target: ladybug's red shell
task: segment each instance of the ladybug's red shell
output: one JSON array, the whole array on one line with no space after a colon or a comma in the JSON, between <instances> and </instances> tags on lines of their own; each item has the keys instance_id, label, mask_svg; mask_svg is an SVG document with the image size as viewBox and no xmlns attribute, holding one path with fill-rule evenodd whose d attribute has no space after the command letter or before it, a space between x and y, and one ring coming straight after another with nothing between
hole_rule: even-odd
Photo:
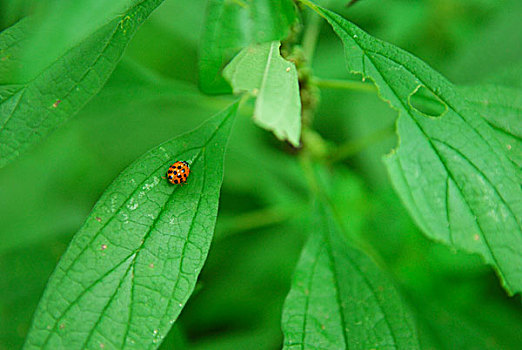
<instances>
[{"instance_id":1,"label":"ladybug's red shell","mask_svg":"<svg viewBox=\"0 0 522 350\"><path fill-rule=\"evenodd\" d=\"M185 161L177 161L170 166L168 170L166 175L169 182L173 184L181 184L186 183L188 177L190 173L190 169L188 163Z\"/></svg>"}]
</instances>

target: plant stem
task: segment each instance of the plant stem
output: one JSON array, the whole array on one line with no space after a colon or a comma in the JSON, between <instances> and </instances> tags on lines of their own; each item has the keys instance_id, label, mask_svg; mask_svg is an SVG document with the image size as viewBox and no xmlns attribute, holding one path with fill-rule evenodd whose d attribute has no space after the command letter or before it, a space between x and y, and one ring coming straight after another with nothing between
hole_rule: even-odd
<instances>
[{"instance_id":1,"label":"plant stem","mask_svg":"<svg viewBox=\"0 0 522 350\"><path fill-rule=\"evenodd\" d=\"M322 17L323 17L322 13L319 11L318 6L311 2L312 1L306 0L297 0L308 7L318 14Z\"/></svg>"},{"instance_id":2,"label":"plant stem","mask_svg":"<svg viewBox=\"0 0 522 350\"><path fill-rule=\"evenodd\" d=\"M302 45L305 56L309 66L313 60L314 55L316 46L320 32L322 23L321 17L312 12L308 12L307 18L308 22L304 34L303 33Z\"/></svg>"},{"instance_id":3,"label":"plant stem","mask_svg":"<svg viewBox=\"0 0 522 350\"><path fill-rule=\"evenodd\" d=\"M261 228L282 223L296 216L298 213L304 211L301 206L292 207L282 206L265 208L238 215L231 218L226 217L218 221L218 225L216 229L216 239L221 239L228 237L237 233Z\"/></svg>"},{"instance_id":4,"label":"plant stem","mask_svg":"<svg viewBox=\"0 0 522 350\"><path fill-rule=\"evenodd\" d=\"M243 107L252 96L250 92L246 92L242 93L240 98L239 101L239 108Z\"/></svg>"},{"instance_id":5,"label":"plant stem","mask_svg":"<svg viewBox=\"0 0 522 350\"><path fill-rule=\"evenodd\" d=\"M246 3L241 0L234 0L232 1L238 5L243 8L247 8L248 7Z\"/></svg>"},{"instance_id":6,"label":"plant stem","mask_svg":"<svg viewBox=\"0 0 522 350\"><path fill-rule=\"evenodd\" d=\"M338 162L350 157L360 152L369 146L382 140L393 135L394 133L394 126L389 126L389 127L376 131L366 136L356 140L348 142L338 148L336 152L332 154L329 160L332 163Z\"/></svg>"},{"instance_id":7,"label":"plant stem","mask_svg":"<svg viewBox=\"0 0 522 350\"><path fill-rule=\"evenodd\" d=\"M313 161L309 152L305 150L299 154L299 161L301 168L309 186L311 193L316 196L325 197L325 195L322 191L322 189L317 180L315 172L313 168Z\"/></svg>"},{"instance_id":8,"label":"plant stem","mask_svg":"<svg viewBox=\"0 0 522 350\"><path fill-rule=\"evenodd\" d=\"M384 260L378 251L373 246L369 240L360 232L351 232L346 226L342 218L342 215L338 208L323 187L319 183L317 180L316 173L313 166L314 161L306 154L302 154L299 160L304 174L308 181L313 197L323 202L329 206L336 221L344 236L352 246L357 247L361 249L373 257L380 266L386 266L383 262Z\"/></svg>"},{"instance_id":9,"label":"plant stem","mask_svg":"<svg viewBox=\"0 0 522 350\"><path fill-rule=\"evenodd\" d=\"M320 88L331 89L351 90L355 91L376 92L376 88L373 84L356 81L343 80L329 79L323 79L314 77L312 81L317 86Z\"/></svg>"}]
</instances>

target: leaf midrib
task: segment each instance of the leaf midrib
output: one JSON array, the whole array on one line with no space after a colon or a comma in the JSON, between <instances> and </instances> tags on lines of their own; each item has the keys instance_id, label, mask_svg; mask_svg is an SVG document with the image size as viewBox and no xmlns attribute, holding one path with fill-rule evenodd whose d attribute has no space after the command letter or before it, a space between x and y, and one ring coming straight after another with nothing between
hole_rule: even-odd
<instances>
[{"instance_id":1,"label":"leaf midrib","mask_svg":"<svg viewBox=\"0 0 522 350\"><path fill-rule=\"evenodd\" d=\"M41 347L42 349L46 347L50 339L57 329L58 325L63 318L76 303L88 292L107 277L115 271L129 259L135 253L133 252L127 256L97 279L83 290L75 300L70 303L67 307L55 321L54 324L46 337L42 346Z\"/></svg>"},{"instance_id":2,"label":"leaf midrib","mask_svg":"<svg viewBox=\"0 0 522 350\"><path fill-rule=\"evenodd\" d=\"M181 276L182 272L183 263L185 259L185 254L194 225L196 217L198 214L201 203L203 197L203 193L199 198L192 218L191 223L187 232L186 239L183 245L182 251L180 257L180 262L178 272L178 276ZM166 306L166 311L161 319L159 323L160 327L165 320L165 317L174 300L174 294L179 284L180 278L178 278L175 283L174 287L172 289L167 307ZM206 173L206 167L203 167L203 179L201 189L202 194L205 187ZM205 156L204 149L203 150L203 158Z\"/></svg>"},{"instance_id":3,"label":"leaf midrib","mask_svg":"<svg viewBox=\"0 0 522 350\"><path fill-rule=\"evenodd\" d=\"M124 282L127 275L130 271L134 274L134 263L137 253L133 253L134 257L132 257L132 261L127 268L127 269L122 276L117 287L116 287L114 292L109 299L107 303L102 310L99 315L95 323L87 335L86 339L82 345L81 349L86 349L88 344L94 333L96 329L102 320L105 313L108 309L114 300Z\"/></svg>"},{"instance_id":4,"label":"leaf midrib","mask_svg":"<svg viewBox=\"0 0 522 350\"><path fill-rule=\"evenodd\" d=\"M318 252L315 257L315 259L313 263L309 281L307 285L307 290L305 290L305 295L308 290L308 294L305 299L305 304L303 324L303 330L301 336L301 349L304 349L306 337L306 332L308 321L308 313L310 301L310 295L319 260L323 249L325 249L325 243L319 247ZM295 344L290 344L293 345Z\"/></svg>"},{"instance_id":5,"label":"leaf midrib","mask_svg":"<svg viewBox=\"0 0 522 350\"><path fill-rule=\"evenodd\" d=\"M264 69L263 76L259 90L260 91L259 96L256 102L256 105L260 105L263 103L262 96L264 96L263 92L265 88L266 82L267 80L273 53L274 46L278 46L271 42L270 45L270 49L269 53L267 57L267 61ZM259 118L255 118L258 119L259 121Z\"/></svg>"},{"instance_id":6,"label":"leaf midrib","mask_svg":"<svg viewBox=\"0 0 522 350\"><path fill-rule=\"evenodd\" d=\"M0 133L4 130L6 126L14 114L15 111L18 107L26 91L26 87L22 86L21 88L17 90L11 95L7 98L0 102L0 106L1 105L12 98L16 95L19 94L19 95L18 99L10 113L0 128Z\"/></svg>"},{"instance_id":7,"label":"leaf midrib","mask_svg":"<svg viewBox=\"0 0 522 350\"><path fill-rule=\"evenodd\" d=\"M338 264L333 254L334 246L327 231L324 235L326 243L329 248L327 250L329 257L330 265L335 277L335 285L337 292L336 294L342 320L343 324L343 334L347 348L349 349L348 335L346 333L346 317L344 313L345 312L341 298L341 288L338 282L338 278L339 272L336 267ZM386 324L391 336L395 340L394 348L396 348L397 338L380 301L365 274L355 263L351 258L347 252L343 255L349 260L353 268L358 271L364 282L374 297L379 308L385 320ZM328 230L333 229L333 224L329 222L323 222L323 227L328 227Z\"/></svg>"},{"instance_id":8,"label":"leaf midrib","mask_svg":"<svg viewBox=\"0 0 522 350\"><path fill-rule=\"evenodd\" d=\"M496 131L506 135L507 136L513 137L515 140L520 141L522 142L522 136L517 135L512 132L514 131L509 130L505 130L507 129L503 126L496 123L495 124L493 120L489 120L488 118L484 117L485 120L488 125Z\"/></svg>"}]
</instances>

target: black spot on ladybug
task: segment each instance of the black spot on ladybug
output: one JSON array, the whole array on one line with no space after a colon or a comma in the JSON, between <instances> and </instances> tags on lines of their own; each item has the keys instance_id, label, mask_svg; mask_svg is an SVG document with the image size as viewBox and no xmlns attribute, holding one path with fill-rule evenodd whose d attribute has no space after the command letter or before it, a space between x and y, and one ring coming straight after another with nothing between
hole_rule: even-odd
<instances>
[{"instance_id":1,"label":"black spot on ladybug","mask_svg":"<svg viewBox=\"0 0 522 350\"><path fill-rule=\"evenodd\" d=\"M179 174L176 176L179 178L183 177Z\"/></svg>"},{"instance_id":2,"label":"black spot on ladybug","mask_svg":"<svg viewBox=\"0 0 522 350\"><path fill-rule=\"evenodd\" d=\"M177 184L178 182L177 178L175 181L174 179L174 183Z\"/></svg>"},{"instance_id":3,"label":"black spot on ladybug","mask_svg":"<svg viewBox=\"0 0 522 350\"><path fill-rule=\"evenodd\" d=\"M181 169L182 167L181 166L177 166L177 169Z\"/></svg>"},{"instance_id":4,"label":"black spot on ladybug","mask_svg":"<svg viewBox=\"0 0 522 350\"><path fill-rule=\"evenodd\" d=\"M178 174L177 173L177 171L173 171L174 175Z\"/></svg>"},{"instance_id":5,"label":"black spot on ladybug","mask_svg":"<svg viewBox=\"0 0 522 350\"><path fill-rule=\"evenodd\" d=\"M173 173L173 172L170 168L167 173L169 173L167 174Z\"/></svg>"}]
</instances>

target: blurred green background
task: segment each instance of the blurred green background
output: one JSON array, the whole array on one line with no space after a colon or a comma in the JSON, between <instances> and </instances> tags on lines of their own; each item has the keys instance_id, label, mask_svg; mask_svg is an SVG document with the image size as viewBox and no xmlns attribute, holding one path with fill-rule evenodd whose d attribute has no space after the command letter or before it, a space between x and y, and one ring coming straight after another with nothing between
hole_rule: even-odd
<instances>
[{"instance_id":1,"label":"blurred green background","mask_svg":"<svg viewBox=\"0 0 522 350\"><path fill-rule=\"evenodd\" d=\"M197 64L199 37L204 20L205 2L166 0L140 29L107 85L81 112L29 152L0 171L0 350L20 348L47 280L68 243L108 184L132 161L153 146L193 128L230 102L229 97L206 97L197 91ZM294 150L278 142L271 134L252 125L246 108L235 124L226 159L225 175L215 240L195 293L162 347L200 349L279 349L282 343L280 324L281 309L302 244L306 238L308 193ZM394 276L398 286L416 316L423 349L519 349L522 342L522 314L519 297L508 298L494 273L476 256L456 252L424 238L409 217L391 187L381 159L396 143L394 136L383 138L328 169L326 182L345 221L346 230L369 245L380 266ZM322 1L375 36L416 54L457 84L496 83L522 88L522 2L518 0L362 0L347 10L345 1ZM374 93L323 89L313 128L334 145L358 140L393 125L396 115ZM351 79L344 66L341 42L323 25L313 64L314 74L322 78ZM38 7L38 1L0 0L0 29L4 29Z\"/></svg>"}]
</instances>

